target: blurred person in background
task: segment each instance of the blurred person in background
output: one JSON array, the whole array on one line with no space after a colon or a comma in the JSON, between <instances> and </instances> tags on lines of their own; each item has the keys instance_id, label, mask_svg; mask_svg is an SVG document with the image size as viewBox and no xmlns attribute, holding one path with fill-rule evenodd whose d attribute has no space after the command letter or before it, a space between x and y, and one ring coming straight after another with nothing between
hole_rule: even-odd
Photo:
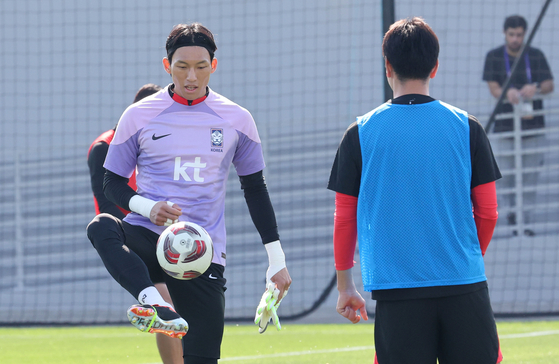
<instances>
[{"instance_id":1,"label":"blurred person in background","mask_svg":"<svg viewBox=\"0 0 559 364\"><path fill-rule=\"evenodd\" d=\"M104 213L108 213L120 219L122 219L130 212L119 207L115 204L107 199L103 191L103 181L106 169L103 166L108 151L109 145L114 136L117 126L116 124L115 127L99 135L93 142L88 150L87 161L90 173L91 184L94 200L96 214ZM146 84L139 89L136 94L133 103L135 103L161 90L160 86L153 84ZM128 184L136 191L136 177L134 173L130 178Z\"/></svg>"},{"instance_id":2,"label":"blurred person in background","mask_svg":"<svg viewBox=\"0 0 559 364\"><path fill-rule=\"evenodd\" d=\"M538 95L544 95L552 92L554 88L552 73L544 54L541 50L530 46L519 61L516 71L506 92L506 99L497 109L498 114L513 113L513 105L521 107L524 113L521 122L521 130L527 130L544 128L544 115L530 115L534 110L543 110L543 101L537 98ZM483 74L483 80L487 82L490 92L498 100L503 92L502 88L511 73L512 66L521 53L527 28L527 22L522 16L513 15L505 18L504 27L505 44L489 51L486 56ZM522 137L522 148L533 148L545 146L545 137L542 133ZM533 153L523 156L522 167L539 167L544 165L543 153ZM495 119L494 132L510 132L514 130L513 117L504 119ZM496 139L494 143L497 151L512 151L514 144L513 136ZM514 193L499 196L499 206L506 208L511 208L516 205ZM504 156L497 159L502 170L515 168L514 161L514 156ZM523 185L537 186L538 172L523 174ZM536 203L536 192L525 192L523 202L528 207ZM514 175L506 175L499 184L509 188L515 186ZM510 211L507 215L507 224L513 226L517 224L517 218L516 213ZM525 223L535 223L533 214L525 213L524 218ZM534 229L525 229L523 233L529 236L535 235ZM517 231L513 229L513 235L518 235Z\"/></svg>"},{"instance_id":3,"label":"blurred person in background","mask_svg":"<svg viewBox=\"0 0 559 364\"><path fill-rule=\"evenodd\" d=\"M103 191L103 182L106 169L103 167L110 143L114 136L117 126L103 133L93 141L89 149L87 158L90 174L96 214L107 213L122 220L130 211L123 209L107 199ZM182 344L180 339L170 337L160 333L156 333L156 341L160 355L164 364L179 364L183 363L182 354ZM160 86L153 84L146 84L139 89L136 94L133 103L135 103L161 90ZM167 287L165 283L158 283L154 286L165 299L172 303ZM134 173L129 180L128 184L132 189L136 190L136 177Z\"/></svg>"}]
</instances>

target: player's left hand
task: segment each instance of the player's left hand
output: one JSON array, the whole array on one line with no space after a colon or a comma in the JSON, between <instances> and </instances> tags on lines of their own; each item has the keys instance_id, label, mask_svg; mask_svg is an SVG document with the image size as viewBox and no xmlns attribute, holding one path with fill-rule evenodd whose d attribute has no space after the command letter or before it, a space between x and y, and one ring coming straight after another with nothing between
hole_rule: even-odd
<instances>
[{"instance_id":1,"label":"player's left hand","mask_svg":"<svg viewBox=\"0 0 559 364\"><path fill-rule=\"evenodd\" d=\"M279 290L278 300L281 301L287 292L292 282L292 280L287 269L288 268L283 268L273 276L270 278L270 282L275 283L275 288Z\"/></svg>"},{"instance_id":2,"label":"player's left hand","mask_svg":"<svg viewBox=\"0 0 559 364\"><path fill-rule=\"evenodd\" d=\"M537 87L536 84L526 84L519 91L521 96L526 100L531 100L535 95L537 91Z\"/></svg>"},{"instance_id":3,"label":"player's left hand","mask_svg":"<svg viewBox=\"0 0 559 364\"><path fill-rule=\"evenodd\" d=\"M259 333L264 333L269 325L270 321L276 326L277 330L281 330L281 325L277 314L277 310L281 302L279 298L280 291L273 282L269 282L257 308L254 323L259 326ZM287 290L284 291L283 298L287 294Z\"/></svg>"}]
</instances>

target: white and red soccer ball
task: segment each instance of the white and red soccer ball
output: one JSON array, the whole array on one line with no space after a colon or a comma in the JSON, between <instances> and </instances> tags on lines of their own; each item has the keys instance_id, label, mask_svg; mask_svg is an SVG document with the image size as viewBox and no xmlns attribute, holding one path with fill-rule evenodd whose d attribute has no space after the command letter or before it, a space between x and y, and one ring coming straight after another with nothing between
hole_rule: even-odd
<instances>
[{"instance_id":1,"label":"white and red soccer ball","mask_svg":"<svg viewBox=\"0 0 559 364\"><path fill-rule=\"evenodd\" d=\"M187 280L195 278L201 275L207 270L211 263L213 256L213 243L211 238L205 229L197 224L190 222L178 222L167 227L159 237L156 248L156 255L159 263L162 268L167 274L176 279Z\"/></svg>"}]
</instances>

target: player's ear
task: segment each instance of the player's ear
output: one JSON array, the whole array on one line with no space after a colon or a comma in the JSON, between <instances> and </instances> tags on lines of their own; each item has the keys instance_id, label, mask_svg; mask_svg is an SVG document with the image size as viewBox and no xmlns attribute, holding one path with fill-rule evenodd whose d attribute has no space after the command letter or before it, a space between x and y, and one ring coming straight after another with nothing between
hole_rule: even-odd
<instances>
[{"instance_id":1,"label":"player's ear","mask_svg":"<svg viewBox=\"0 0 559 364\"><path fill-rule=\"evenodd\" d=\"M216 71L218 60L217 62L217 58L214 58L211 62L211 69L212 69L211 73L214 73Z\"/></svg>"},{"instance_id":2,"label":"player's ear","mask_svg":"<svg viewBox=\"0 0 559 364\"><path fill-rule=\"evenodd\" d=\"M165 71L169 74L171 74L171 68L169 60L168 61L167 57L164 57L162 61Z\"/></svg>"},{"instance_id":3,"label":"player's ear","mask_svg":"<svg viewBox=\"0 0 559 364\"><path fill-rule=\"evenodd\" d=\"M435 77L439 67L439 60L437 59L435 67L434 67L429 76L430 79L436 78Z\"/></svg>"},{"instance_id":4,"label":"player's ear","mask_svg":"<svg viewBox=\"0 0 559 364\"><path fill-rule=\"evenodd\" d=\"M391 78L392 77L394 72L392 67L390 63L389 62L386 57L384 57L385 65L386 74L387 78Z\"/></svg>"}]
</instances>

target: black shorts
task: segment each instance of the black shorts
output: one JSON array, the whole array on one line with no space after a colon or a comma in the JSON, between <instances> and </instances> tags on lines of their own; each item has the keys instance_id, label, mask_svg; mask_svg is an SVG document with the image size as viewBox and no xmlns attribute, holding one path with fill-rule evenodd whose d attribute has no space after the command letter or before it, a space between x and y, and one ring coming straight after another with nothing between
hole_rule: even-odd
<instances>
[{"instance_id":1,"label":"black shorts","mask_svg":"<svg viewBox=\"0 0 559 364\"><path fill-rule=\"evenodd\" d=\"M223 276L224 272L224 266L213 263L203 275L191 280L179 280L171 277L162 270L156 258L156 246L159 235L146 228L122 222L122 227L125 233L126 245L142 259L146 265L153 283L166 282L177 313L186 320L189 325L189 330L186 336L182 339L183 351L186 355L207 358L220 358L220 349L223 335L224 325L225 295L224 297L226 280Z\"/></svg>"},{"instance_id":2,"label":"black shorts","mask_svg":"<svg viewBox=\"0 0 559 364\"><path fill-rule=\"evenodd\" d=\"M392 301L386 300L377 301L375 316L375 346L379 364L436 364L438 359L440 364L493 364L497 362L499 347L495 321L491 307L487 288L465 294L443 297Z\"/></svg>"}]
</instances>

